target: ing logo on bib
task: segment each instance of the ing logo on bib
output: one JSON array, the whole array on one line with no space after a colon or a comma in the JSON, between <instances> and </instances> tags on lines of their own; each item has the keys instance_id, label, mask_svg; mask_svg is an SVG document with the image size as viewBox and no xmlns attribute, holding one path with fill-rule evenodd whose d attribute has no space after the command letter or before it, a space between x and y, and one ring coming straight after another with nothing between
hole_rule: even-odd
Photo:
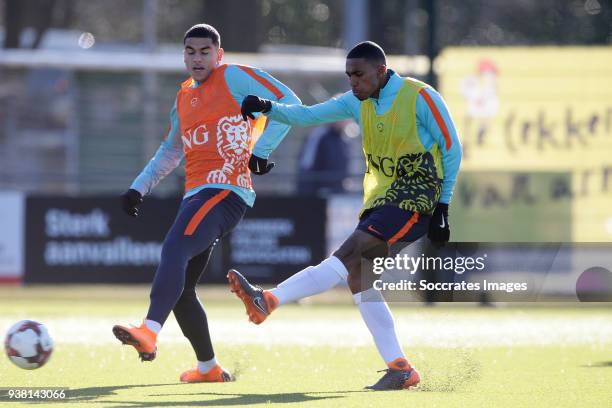
<instances>
[{"instance_id":1,"label":"ing logo on bib","mask_svg":"<svg viewBox=\"0 0 612 408\"><path fill-rule=\"evenodd\" d=\"M203 124L193 129L187 130L185 135L182 136L183 146L184 144L184 150L190 150L196 146L203 145L208 142L209 137L209 133L205 124Z\"/></svg>"}]
</instances>

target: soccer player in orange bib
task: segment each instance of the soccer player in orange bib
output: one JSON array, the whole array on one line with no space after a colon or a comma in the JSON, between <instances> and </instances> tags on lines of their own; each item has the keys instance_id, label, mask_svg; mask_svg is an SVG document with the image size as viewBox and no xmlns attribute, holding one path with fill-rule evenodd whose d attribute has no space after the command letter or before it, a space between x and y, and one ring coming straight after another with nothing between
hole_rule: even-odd
<instances>
[{"instance_id":1,"label":"soccer player in orange bib","mask_svg":"<svg viewBox=\"0 0 612 408\"><path fill-rule=\"evenodd\" d=\"M275 165L265 160L287 133L291 126L272 121L268 122L261 139L254 145L251 158L252 137L256 127L260 129L265 118L242 120L240 103L248 94L256 93L276 101L291 104L301 102L290 89L268 74L256 68L231 64L222 64L223 50L220 46L220 35L214 27L206 24L198 24L189 29L184 36L184 61L191 78L182 83L171 112L169 132L153 158L121 197L124 211L133 216L137 216L142 198L148 193L185 158L185 194L174 222L163 241L161 259L152 284L149 311L140 327L113 326L113 334L124 344L133 345L143 362L154 360L157 352L157 336L172 310L180 327L193 348L197 358L197 367L184 372L179 379L184 382L222 382L234 380L232 375L217 363L210 337L206 314L196 294L195 287L206 266L216 242L236 226L255 199L250 173L265 174Z\"/></svg>"}]
</instances>

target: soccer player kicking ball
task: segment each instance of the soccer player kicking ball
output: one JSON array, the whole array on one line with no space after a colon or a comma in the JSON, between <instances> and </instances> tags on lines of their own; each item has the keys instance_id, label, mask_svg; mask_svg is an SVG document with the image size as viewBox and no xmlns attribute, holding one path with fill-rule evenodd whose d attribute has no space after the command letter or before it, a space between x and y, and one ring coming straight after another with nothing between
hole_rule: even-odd
<instances>
[{"instance_id":1,"label":"soccer player kicking ball","mask_svg":"<svg viewBox=\"0 0 612 408\"><path fill-rule=\"evenodd\" d=\"M181 158L185 157L185 194L174 222L164 239L160 262L153 281L148 312L144 321L140 327L113 326L113 333L122 343L134 346L143 361L151 361L157 356L156 338L172 310L180 327L193 348L198 359L197 368L182 373L180 380L186 382L222 382L232 380L232 376L217 363L211 342L206 314L196 295L195 287L206 266L216 241L231 231L243 217L247 207L253 205L255 198L249 169L256 174L266 174L274 165L259 157L267 157L276 146L274 141L280 142L291 127L271 121L263 133L265 137L254 146L255 155L251 157L251 143L256 120L242 121L240 103L247 94L256 93L281 102L301 103L294 93L281 83L263 71L249 67L221 63L223 55L219 33L210 25L198 24L187 31L184 37L184 61L191 78L182 83L171 112L169 132L153 158L122 196L123 209L131 216L137 216L142 197L150 192L157 183L179 165Z\"/></svg>"},{"instance_id":2,"label":"soccer player kicking ball","mask_svg":"<svg viewBox=\"0 0 612 408\"><path fill-rule=\"evenodd\" d=\"M352 118L360 124L366 164L364 183L364 204L356 229L333 255L319 264L302 270L269 291L253 286L238 271L230 270L228 274L231 289L244 303L251 321L259 325L278 306L328 290L343 281L347 281L355 301L381 355L388 367L383 377L375 384L367 388L378 390L406 389L420 383L419 375L406 358L397 337L391 313L380 292L362 283L361 259L388 255L389 245L397 241L412 242L426 234L437 246L449 240L448 209L461 159L461 147L449 113L440 95L429 85L411 78L404 78L387 68L385 54L381 47L371 41L357 44L348 54L345 68L353 91L313 106L282 104L250 95L242 103L243 116L253 119L253 112L263 112L268 118L292 125L306 126Z\"/></svg>"}]
</instances>

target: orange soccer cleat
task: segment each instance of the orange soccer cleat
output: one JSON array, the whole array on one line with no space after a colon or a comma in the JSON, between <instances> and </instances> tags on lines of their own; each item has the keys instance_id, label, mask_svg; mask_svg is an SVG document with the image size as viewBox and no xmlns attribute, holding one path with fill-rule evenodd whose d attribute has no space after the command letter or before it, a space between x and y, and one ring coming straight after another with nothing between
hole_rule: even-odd
<instances>
[{"instance_id":1,"label":"orange soccer cleat","mask_svg":"<svg viewBox=\"0 0 612 408\"><path fill-rule=\"evenodd\" d=\"M229 372L219 365L218 364L215 366L206 373L202 373L196 368L183 372L180 377L181 382L191 383L214 382L224 382L235 381L235 379Z\"/></svg>"},{"instance_id":2,"label":"orange soccer cleat","mask_svg":"<svg viewBox=\"0 0 612 408\"><path fill-rule=\"evenodd\" d=\"M116 338L122 342L122 344L127 344L133 346L139 354L142 361L151 361L155 359L157 350L156 342L157 334L151 330L143 323L140 327L126 327L119 325L115 325L112 330Z\"/></svg>"},{"instance_id":3,"label":"orange soccer cleat","mask_svg":"<svg viewBox=\"0 0 612 408\"><path fill-rule=\"evenodd\" d=\"M388 364L388 369L383 370L385 373L381 379L374 385L365 387L365 388L379 391L388 390L397 390L408 389L417 385L420 381L420 376L416 369L415 370L405 358L399 358Z\"/></svg>"},{"instance_id":4,"label":"orange soccer cleat","mask_svg":"<svg viewBox=\"0 0 612 408\"><path fill-rule=\"evenodd\" d=\"M244 304L250 321L256 324L262 323L269 315L272 311L278 307L278 299L271 293L259 287L251 285L245 277L237 271L232 269L228 272L227 277L229 281L231 292L235 293L240 298Z\"/></svg>"}]
</instances>

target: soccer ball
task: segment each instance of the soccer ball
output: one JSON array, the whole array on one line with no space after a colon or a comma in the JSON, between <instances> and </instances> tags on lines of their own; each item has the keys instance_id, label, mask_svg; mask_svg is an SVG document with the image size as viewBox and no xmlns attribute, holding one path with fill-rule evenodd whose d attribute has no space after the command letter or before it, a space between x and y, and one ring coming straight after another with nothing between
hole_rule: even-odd
<instances>
[{"instance_id":1,"label":"soccer ball","mask_svg":"<svg viewBox=\"0 0 612 408\"><path fill-rule=\"evenodd\" d=\"M47 362L53 350L53 342L46 328L43 324L34 321L26 320L22 320L12 326L7 333L5 340L5 350L8 357L14 364L21 368L30 370L39 368Z\"/></svg>"}]
</instances>

